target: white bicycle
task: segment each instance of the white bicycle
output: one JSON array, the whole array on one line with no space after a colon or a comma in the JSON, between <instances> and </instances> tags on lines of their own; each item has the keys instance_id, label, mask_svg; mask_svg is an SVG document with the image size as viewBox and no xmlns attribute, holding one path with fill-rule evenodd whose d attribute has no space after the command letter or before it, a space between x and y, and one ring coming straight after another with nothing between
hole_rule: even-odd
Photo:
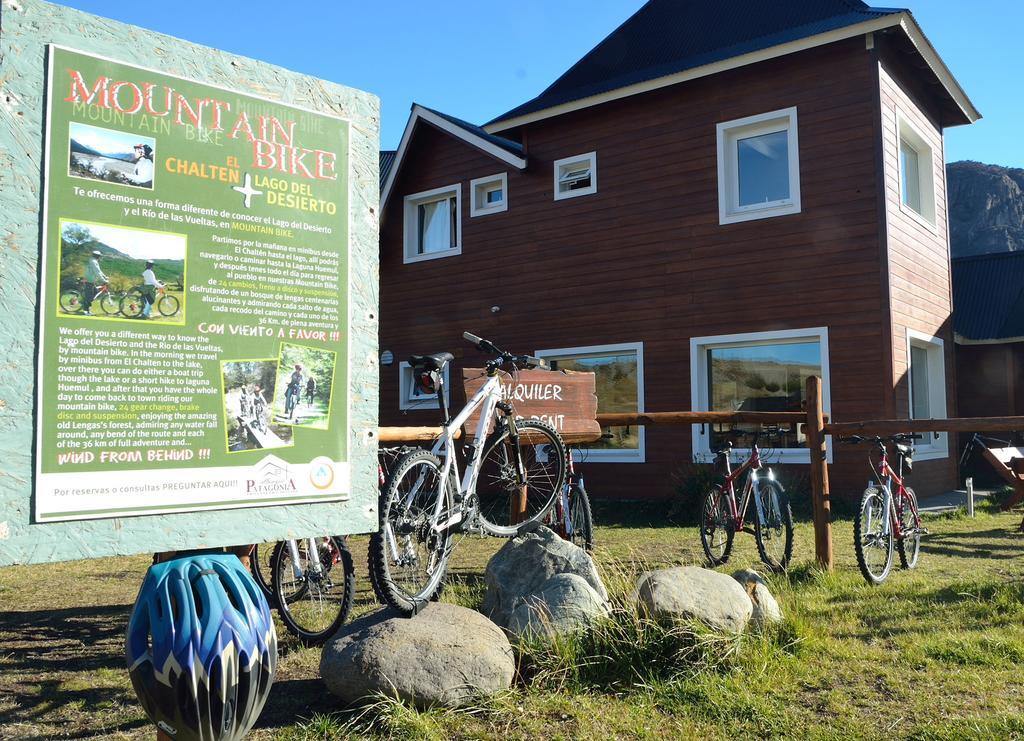
<instances>
[{"instance_id":1,"label":"white bicycle","mask_svg":"<svg viewBox=\"0 0 1024 741\"><path fill-rule=\"evenodd\" d=\"M465 332L464 338L494 358L485 363L486 382L454 418L450 417L444 391L444 366L454 358L449 352L410 357L414 381L423 393L436 393L443 416L442 431L431 449L411 449L397 460L382 491L380 501L380 529L369 541L369 569L372 586L381 600L407 615L417 613L426 603L439 595L453 546L453 533L474 532L508 538L533 527L546 516L564 484L566 455L563 442L553 427L536 420L516 419L513 407L502 399L501 376L508 366L514 375L518 367L548 368L544 360L526 355L513 355L499 349L491 342ZM478 409L480 414L473 442L463 445L464 467L461 471L455 445L456 434Z\"/></svg>"}]
</instances>

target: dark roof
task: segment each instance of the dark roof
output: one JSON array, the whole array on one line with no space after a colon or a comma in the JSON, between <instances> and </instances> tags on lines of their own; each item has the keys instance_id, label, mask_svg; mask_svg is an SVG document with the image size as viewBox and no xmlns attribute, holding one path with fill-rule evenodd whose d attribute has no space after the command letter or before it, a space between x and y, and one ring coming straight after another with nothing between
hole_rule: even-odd
<instances>
[{"instance_id":1,"label":"dark roof","mask_svg":"<svg viewBox=\"0 0 1024 741\"><path fill-rule=\"evenodd\" d=\"M379 185L382 190L387 180L388 175L397 155L396 150L383 150L379 152Z\"/></svg>"},{"instance_id":2,"label":"dark roof","mask_svg":"<svg viewBox=\"0 0 1024 741\"><path fill-rule=\"evenodd\" d=\"M954 329L957 335L967 340L994 340L1024 337L1024 252L1009 252L959 258L952 260L953 304Z\"/></svg>"},{"instance_id":3,"label":"dark roof","mask_svg":"<svg viewBox=\"0 0 1024 741\"><path fill-rule=\"evenodd\" d=\"M441 112L421 105L420 107L473 134L480 137L518 157L524 157L524 150L521 144L506 138L488 133L481 127L450 115Z\"/></svg>"},{"instance_id":4,"label":"dark roof","mask_svg":"<svg viewBox=\"0 0 1024 741\"><path fill-rule=\"evenodd\" d=\"M873 8L858 0L650 0L536 98L494 119L494 123L679 72L905 11L891 8Z\"/></svg>"}]
</instances>

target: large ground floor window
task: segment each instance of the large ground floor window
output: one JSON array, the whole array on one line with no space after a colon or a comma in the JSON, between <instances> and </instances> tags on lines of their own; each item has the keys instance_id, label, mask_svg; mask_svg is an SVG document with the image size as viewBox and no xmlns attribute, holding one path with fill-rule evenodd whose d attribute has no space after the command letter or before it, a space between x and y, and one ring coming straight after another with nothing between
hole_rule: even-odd
<instances>
[{"instance_id":1,"label":"large ground floor window","mask_svg":"<svg viewBox=\"0 0 1024 741\"><path fill-rule=\"evenodd\" d=\"M555 370L569 370L595 373L599 413L632 412L644 412L643 373L643 343L626 343L621 344L542 350L535 352L540 357L547 358ZM583 446L587 451L586 460L596 462L645 462L644 431L643 426L604 427L603 432L611 437Z\"/></svg>"},{"instance_id":2,"label":"large ground floor window","mask_svg":"<svg viewBox=\"0 0 1024 741\"><path fill-rule=\"evenodd\" d=\"M947 417L944 344L941 339L907 329L907 353L909 384L910 418L915 419L943 418ZM921 433L920 438L915 444L915 457L919 460L946 458L948 454L948 434Z\"/></svg>"},{"instance_id":3,"label":"large ground floor window","mask_svg":"<svg viewBox=\"0 0 1024 741\"><path fill-rule=\"evenodd\" d=\"M830 411L827 327L804 329L691 338L691 401L694 411L804 412L806 379L815 374L823 379L823 407L827 415ZM693 450L696 459L707 460L713 450L721 447L730 439L738 450L748 449L750 437L741 433L753 431L757 425L694 425ZM782 425L763 433L759 445L765 451L775 451L773 458L782 462L809 462L803 425Z\"/></svg>"}]
</instances>

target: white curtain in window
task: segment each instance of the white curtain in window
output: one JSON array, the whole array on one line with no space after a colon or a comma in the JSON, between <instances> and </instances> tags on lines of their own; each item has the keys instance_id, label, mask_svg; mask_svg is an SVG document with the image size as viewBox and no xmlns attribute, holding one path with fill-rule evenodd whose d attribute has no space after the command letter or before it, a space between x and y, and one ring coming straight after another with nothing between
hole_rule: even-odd
<instances>
[{"instance_id":1,"label":"white curtain in window","mask_svg":"<svg viewBox=\"0 0 1024 741\"><path fill-rule=\"evenodd\" d=\"M424 254L447 250L452 247L451 221L450 214L450 198L444 199L420 205L420 236L419 253Z\"/></svg>"}]
</instances>

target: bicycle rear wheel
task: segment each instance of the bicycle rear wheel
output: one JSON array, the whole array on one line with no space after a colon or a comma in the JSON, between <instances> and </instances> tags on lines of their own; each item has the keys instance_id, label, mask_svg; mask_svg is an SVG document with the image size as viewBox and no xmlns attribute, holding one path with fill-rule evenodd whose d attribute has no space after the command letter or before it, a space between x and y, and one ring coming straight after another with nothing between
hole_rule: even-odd
<instances>
[{"instance_id":1,"label":"bicycle rear wheel","mask_svg":"<svg viewBox=\"0 0 1024 741\"><path fill-rule=\"evenodd\" d=\"M860 507L854 521L854 542L857 561L862 574L868 583L875 585L880 584L888 577L893 563L894 545L891 533L886 533L886 521L889 514L885 508L884 494L880 489L872 487L864 491Z\"/></svg>"},{"instance_id":2,"label":"bicycle rear wheel","mask_svg":"<svg viewBox=\"0 0 1024 741\"><path fill-rule=\"evenodd\" d=\"M131 318L135 318L139 316L143 313L145 306L145 299L140 293L130 292L121 299L120 306L121 313L126 317Z\"/></svg>"},{"instance_id":3,"label":"bicycle rear wheel","mask_svg":"<svg viewBox=\"0 0 1024 741\"><path fill-rule=\"evenodd\" d=\"M272 578L272 564L274 552L274 543L254 544L250 557L250 570L257 584L272 607L276 606Z\"/></svg>"},{"instance_id":4,"label":"bicycle rear wheel","mask_svg":"<svg viewBox=\"0 0 1024 741\"><path fill-rule=\"evenodd\" d=\"M272 579L277 609L286 628L306 646L321 645L334 634L346 620L351 610L355 589L355 578L352 558L343 537L332 536L327 538L317 537L312 540L317 549L311 553L308 538L295 541L299 559L295 562L288 541L279 542L275 548L272 563Z\"/></svg>"},{"instance_id":5,"label":"bicycle rear wheel","mask_svg":"<svg viewBox=\"0 0 1024 741\"><path fill-rule=\"evenodd\" d=\"M727 496L723 491L721 487L717 485L706 494L702 510L700 524L700 533L702 546L709 561L713 566L725 564L730 556L735 534L735 526L729 510Z\"/></svg>"},{"instance_id":6,"label":"bicycle rear wheel","mask_svg":"<svg viewBox=\"0 0 1024 741\"><path fill-rule=\"evenodd\" d=\"M917 504L916 495L912 489L908 487L904 489L904 497L899 508L901 532L902 536L897 543L898 552L902 568L907 569L915 568L919 559L921 538L921 524Z\"/></svg>"},{"instance_id":7,"label":"bicycle rear wheel","mask_svg":"<svg viewBox=\"0 0 1024 741\"><path fill-rule=\"evenodd\" d=\"M82 296L78 290L68 290L61 293L59 300L59 304L62 310L68 313L77 313L83 310L83 305Z\"/></svg>"},{"instance_id":8,"label":"bicycle rear wheel","mask_svg":"<svg viewBox=\"0 0 1024 741\"><path fill-rule=\"evenodd\" d=\"M380 600L407 615L414 614L439 593L446 572L449 553L449 530L435 530L433 518L439 496L443 496L440 519L445 520L451 513L452 498L449 486L441 481L442 464L436 456L425 450L413 450L398 459L381 495L380 510L380 530L371 536L369 544L369 566L371 583Z\"/></svg>"},{"instance_id":9,"label":"bicycle rear wheel","mask_svg":"<svg viewBox=\"0 0 1024 741\"><path fill-rule=\"evenodd\" d=\"M539 420L515 420L519 442L518 451L508 427L492 433L485 442L476 487L480 518L487 532L498 537L510 537L545 517L562 489L566 472L566 456L563 442L555 429ZM521 457L526 486L519 482L516 457ZM521 517L513 518L513 505ZM525 508L519 508L525 499Z\"/></svg>"},{"instance_id":10,"label":"bicycle rear wheel","mask_svg":"<svg viewBox=\"0 0 1024 741\"><path fill-rule=\"evenodd\" d=\"M788 498L780 484L770 479L761 479L757 484L757 501L754 506L759 509L755 514L755 537L760 557L770 570L777 573L785 570L792 556L793 540L793 520ZM762 515L765 521L762 525Z\"/></svg>"}]
</instances>

